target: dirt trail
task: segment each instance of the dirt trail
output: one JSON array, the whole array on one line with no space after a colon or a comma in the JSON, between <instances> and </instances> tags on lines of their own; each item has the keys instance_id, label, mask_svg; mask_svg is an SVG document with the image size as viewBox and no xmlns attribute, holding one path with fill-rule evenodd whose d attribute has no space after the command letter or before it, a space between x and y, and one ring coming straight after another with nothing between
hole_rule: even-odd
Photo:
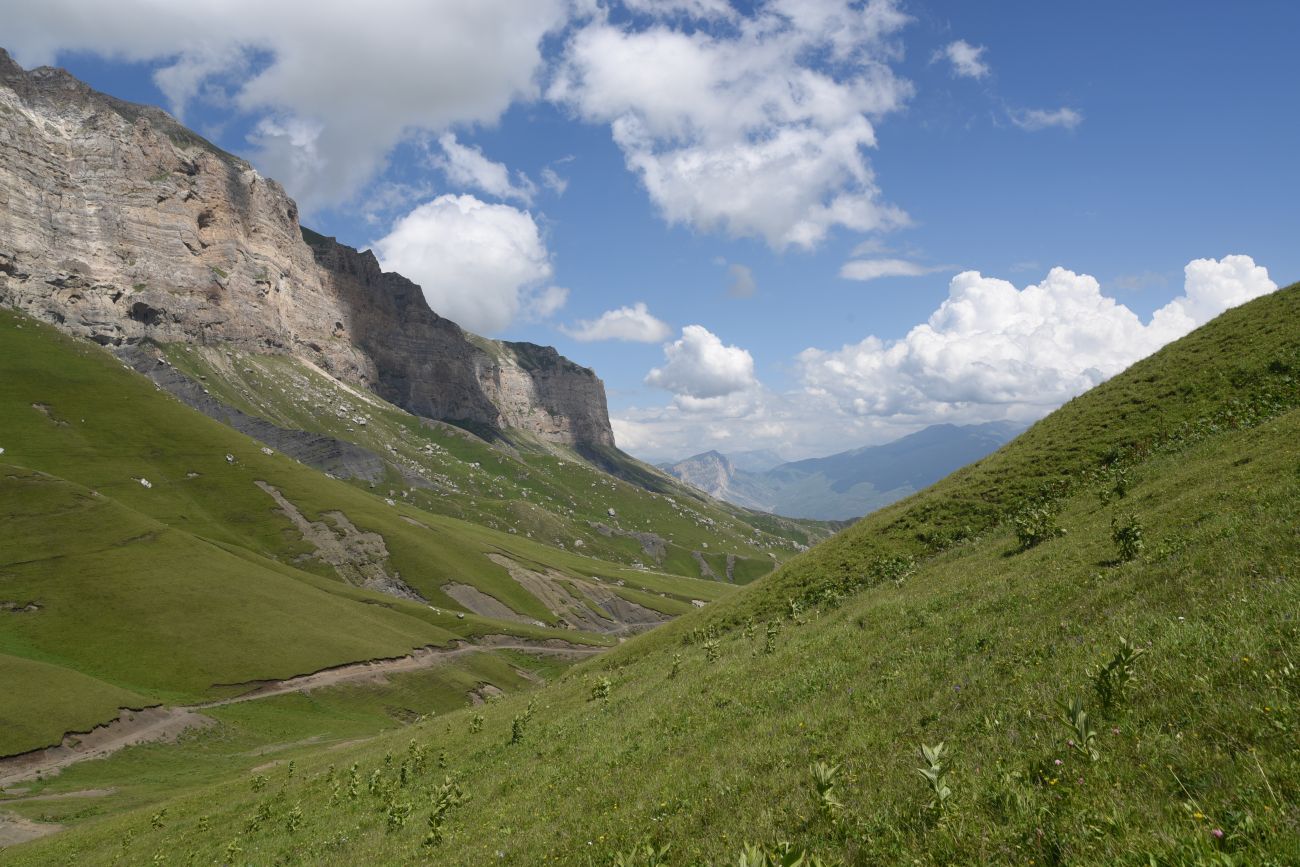
<instances>
[{"instance_id":1,"label":"dirt trail","mask_svg":"<svg viewBox=\"0 0 1300 867\"><path fill-rule=\"evenodd\" d=\"M63 830L63 826L59 824L35 822L12 813L0 812L0 850Z\"/></svg>"},{"instance_id":2,"label":"dirt trail","mask_svg":"<svg viewBox=\"0 0 1300 867\"><path fill-rule=\"evenodd\" d=\"M459 642L450 648L423 647L403 657L348 664L284 680L245 684L250 690L233 697L182 707L154 707L141 710L122 710L118 719L96 727L89 732L67 734L60 745L0 759L0 789L31 779L50 776L75 763L108 756L128 746L144 743L173 740L187 729L214 725L216 721L198 711L296 692L303 692L351 682L382 682L387 675L424 669L469 654L499 650L510 650L575 659L603 651L605 647L574 644L556 639L532 642L512 636L486 635L473 644ZM0 816L0 841L18 833L10 817ZM49 833L44 825L38 825L42 833Z\"/></svg>"}]
</instances>

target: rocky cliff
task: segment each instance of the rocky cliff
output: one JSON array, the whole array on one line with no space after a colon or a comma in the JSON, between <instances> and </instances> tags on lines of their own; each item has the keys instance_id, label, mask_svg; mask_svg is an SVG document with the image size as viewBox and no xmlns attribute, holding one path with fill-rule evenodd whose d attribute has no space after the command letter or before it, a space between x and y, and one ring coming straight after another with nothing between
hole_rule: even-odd
<instances>
[{"instance_id":1,"label":"rocky cliff","mask_svg":"<svg viewBox=\"0 0 1300 867\"><path fill-rule=\"evenodd\" d=\"M0 301L105 345L125 346L149 339L159 342L233 343L254 351L297 355L343 380L364 385L415 414L487 428L524 430L552 442L613 446L602 383L592 372L569 361L550 348L489 340L467 333L429 308L419 287L399 275L383 272L373 256L301 230L296 206L279 184L188 130L160 109L124 102L92 90L62 70L42 68L26 73L0 48Z\"/></svg>"}]
</instances>

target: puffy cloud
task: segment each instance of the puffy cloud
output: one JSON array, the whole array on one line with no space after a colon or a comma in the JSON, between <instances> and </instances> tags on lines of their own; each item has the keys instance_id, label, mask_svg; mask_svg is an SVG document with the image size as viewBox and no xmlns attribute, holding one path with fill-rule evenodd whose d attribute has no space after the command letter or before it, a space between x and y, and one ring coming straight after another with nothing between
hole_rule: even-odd
<instances>
[{"instance_id":1,"label":"puffy cloud","mask_svg":"<svg viewBox=\"0 0 1300 867\"><path fill-rule=\"evenodd\" d=\"M757 386L753 359L749 352L737 346L725 346L720 339L701 325L688 325L683 328L680 339L664 346L665 366L652 369L646 378L645 383L671 391L677 395L679 405L691 408L701 408L700 401L712 401Z\"/></svg>"},{"instance_id":2,"label":"puffy cloud","mask_svg":"<svg viewBox=\"0 0 1300 867\"><path fill-rule=\"evenodd\" d=\"M521 173L517 173L518 182L512 182L509 170L504 164L487 159L478 148L461 145L454 133L445 133L437 140L444 154L434 161L452 184L467 188L476 189L500 199L513 199L530 205L537 188L531 180Z\"/></svg>"},{"instance_id":3,"label":"puffy cloud","mask_svg":"<svg viewBox=\"0 0 1300 867\"><path fill-rule=\"evenodd\" d=\"M1074 129L1082 123L1084 118L1081 112L1068 106L1054 110L1028 109L1010 110L1010 118L1015 125L1027 131L1036 131L1056 127L1067 129Z\"/></svg>"},{"instance_id":4,"label":"puffy cloud","mask_svg":"<svg viewBox=\"0 0 1300 867\"><path fill-rule=\"evenodd\" d=\"M948 297L929 318L898 341L885 341L873 336L835 351L808 349L798 356L803 382L813 393L832 397L841 411L851 415L913 418L929 422L953 418L973 421L999 417L1033 418L1123 370L1127 366L1200 325L1227 308L1277 289L1264 270L1246 256L1229 256L1221 260L1196 260L1186 267L1185 293L1157 311L1146 325L1131 310L1103 294L1095 278L1054 267L1043 282L1019 290L1011 283L969 271L953 277Z\"/></svg>"},{"instance_id":5,"label":"puffy cloud","mask_svg":"<svg viewBox=\"0 0 1300 867\"><path fill-rule=\"evenodd\" d=\"M895 76L888 64L898 53L891 40L908 20L893 0L873 0L864 6L844 0L772 0L716 32L674 30L657 21L619 26L599 16L572 36L547 95L592 122L608 123L626 160L668 222L732 235L762 237L775 248L816 246L837 225L862 232L905 223L906 215L883 202L863 150L877 144L873 120L898 108L911 93L911 85Z\"/></svg>"},{"instance_id":6,"label":"puffy cloud","mask_svg":"<svg viewBox=\"0 0 1300 867\"><path fill-rule=\"evenodd\" d=\"M393 145L412 130L442 131L456 124L493 123L514 100L537 95L536 78L543 65L540 41L567 21L571 6L564 0L378 0L361 6L342 0L189 0L183 3L161 3L151 0L87 3L76 0L13 0L5 5L5 41L24 65L56 62L61 53L78 51L131 61L164 62L155 79L178 113L207 86L228 88L232 104L255 116L255 160L269 174L283 181L306 211L348 200L376 175Z\"/></svg>"},{"instance_id":7,"label":"puffy cloud","mask_svg":"<svg viewBox=\"0 0 1300 867\"><path fill-rule=\"evenodd\" d=\"M734 298L749 298L755 294L757 287L756 281L750 268L741 264L733 263L728 266L728 272L730 280L728 288L728 295Z\"/></svg>"},{"instance_id":8,"label":"puffy cloud","mask_svg":"<svg viewBox=\"0 0 1300 867\"><path fill-rule=\"evenodd\" d=\"M567 288L556 286L549 286L530 293L525 298L526 304L524 312L528 319L541 320L549 318L559 311L567 302L570 293Z\"/></svg>"},{"instance_id":9,"label":"puffy cloud","mask_svg":"<svg viewBox=\"0 0 1300 867\"><path fill-rule=\"evenodd\" d=\"M1230 307L1277 289L1265 270L1246 256L1228 256L1221 260L1199 259L1186 266L1185 293L1157 311L1148 324L1101 292L1095 279L1056 268L1040 283L1021 290L1006 282L967 271L952 278L949 297L929 319L896 342L873 337L835 351L808 350L799 357L804 388L780 394L756 385L716 398L676 399L666 406L632 407L616 412L613 423L619 446L650 459L677 458L712 448L776 448L795 459L888 441L934 423L963 424L1002 419L1029 422Z\"/></svg>"},{"instance_id":10,"label":"puffy cloud","mask_svg":"<svg viewBox=\"0 0 1300 867\"><path fill-rule=\"evenodd\" d=\"M935 54L934 59L946 58L951 64L954 76L982 79L990 73L990 67L981 59L987 47L972 45L964 40L957 40L950 43Z\"/></svg>"},{"instance_id":11,"label":"puffy cloud","mask_svg":"<svg viewBox=\"0 0 1300 867\"><path fill-rule=\"evenodd\" d=\"M632 306L606 311L594 320L579 320L574 327L561 327L561 331L574 339L584 342L607 340L654 343L667 339L672 333L671 327L651 314L644 302L637 302Z\"/></svg>"},{"instance_id":12,"label":"puffy cloud","mask_svg":"<svg viewBox=\"0 0 1300 867\"><path fill-rule=\"evenodd\" d=\"M1151 328L1161 343L1177 339L1225 310L1276 290L1277 286L1269 277L1266 268L1255 263L1251 257L1242 255L1229 255L1218 261L1211 259L1199 259L1189 262L1185 269L1184 293L1154 313Z\"/></svg>"},{"instance_id":13,"label":"puffy cloud","mask_svg":"<svg viewBox=\"0 0 1300 867\"><path fill-rule=\"evenodd\" d=\"M918 428L912 420L842 415L831 398L806 392L779 393L759 387L712 399L674 400L666 406L632 407L616 412L611 419L619 447L648 460L674 459L714 448L724 452L742 449L772 448L794 459L826 455L850 448L890 441Z\"/></svg>"},{"instance_id":14,"label":"puffy cloud","mask_svg":"<svg viewBox=\"0 0 1300 867\"><path fill-rule=\"evenodd\" d=\"M955 270L945 266L927 266L903 259L889 258L890 259L854 260L845 263L840 270L840 278L862 281L867 281L889 277L908 277L921 276L945 270Z\"/></svg>"},{"instance_id":15,"label":"puffy cloud","mask_svg":"<svg viewBox=\"0 0 1300 867\"><path fill-rule=\"evenodd\" d=\"M550 257L539 230L530 214L505 204L487 204L470 195L444 195L417 207L395 222L390 233L373 245L384 269L398 271L421 285L425 296L434 311L475 332L489 334L500 331L520 316L552 315L564 301L568 290L542 286L552 273Z\"/></svg>"}]
</instances>

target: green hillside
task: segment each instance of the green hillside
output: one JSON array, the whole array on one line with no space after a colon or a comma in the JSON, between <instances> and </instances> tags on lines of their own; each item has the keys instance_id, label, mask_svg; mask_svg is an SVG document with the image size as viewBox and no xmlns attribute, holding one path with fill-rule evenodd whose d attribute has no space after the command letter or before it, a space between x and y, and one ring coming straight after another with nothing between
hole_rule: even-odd
<instances>
[{"instance_id":1,"label":"green hillside","mask_svg":"<svg viewBox=\"0 0 1300 867\"><path fill-rule=\"evenodd\" d=\"M58 743L62 735L117 717L117 707L193 703L241 692L239 684L285 678L361 660L402 656L414 649L507 634L527 643L559 638L568 644L606 646L618 635L693 609L692 602L717 600L729 586L606 562L428 511L328 477L189 409L102 351L10 312L0 313L0 582L1 756ZM534 581L531 591L512 571Z\"/></svg>"},{"instance_id":2,"label":"green hillside","mask_svg":"<svg viewBox=\"0 0 1300 867\"><path fill-rule=\"evenodd\" d=\"M448 714L347 749L309 751L260 780L247 777L92 810L65 801L6 805L28 817L73 823L70 831L5 852L14 864L82 863L477 864L795 864L782 843L827 863L1010 864L1292 864L1300 862L1300 589L1300 285L1235 309L1048 417L997 454L854 526L751 587L574 667L539 691ZM103 782L73 768L50 792Z\"/></svg>"},{"instance_id":3,"label":"green hillside","mask_svg":"<svg viewBox=\"0 0 1300 867\"><path fill-rule=\"evenodd\" d=\"M346 386L296 358L177 344L159 348L165 363L198 383L223 404L286 429L307 431L358 445L386 462L380 477L354 481L386 496L425 509L626 565L640 564L675 574L744 583L766 574L806 545L828 537L832 526L824 522L794 520L750 512L713 500L616 450L575 449L530 438L519 431L509 432L510 440L490 443L463 429L417 417L365 391Z\"/></svg>"}]
</instances>

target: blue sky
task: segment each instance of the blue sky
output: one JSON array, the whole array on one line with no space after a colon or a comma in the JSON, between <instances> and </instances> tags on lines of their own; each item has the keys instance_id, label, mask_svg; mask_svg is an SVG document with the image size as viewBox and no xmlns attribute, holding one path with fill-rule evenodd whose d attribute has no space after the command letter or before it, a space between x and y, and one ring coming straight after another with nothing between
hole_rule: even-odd
<instances>
[{"instance_id":1,"label":"blue sky","mask_svg":"<svg viewBox=\"0 0 1300 867\"><path fill-rule=\"evenodd\" d=\"M727 4L726 0L452 0L306 4L203 0L170 9L135 0L105 8L72 0L17 0L0 40L25 66L57 62L102 91L160 105L284 184L302 205L305 224L363 248L422 283L435 309L492 336L551 344L604 378L620 444L645 458L679 457L705 449L775 448L791 459L879 442L936 421L1030 420L1233 304L1300 278L1298 223L1300 94L1289 59L1300 10L1294 3L952 3L795 0Z\"/></svg>"}]
</instances>

